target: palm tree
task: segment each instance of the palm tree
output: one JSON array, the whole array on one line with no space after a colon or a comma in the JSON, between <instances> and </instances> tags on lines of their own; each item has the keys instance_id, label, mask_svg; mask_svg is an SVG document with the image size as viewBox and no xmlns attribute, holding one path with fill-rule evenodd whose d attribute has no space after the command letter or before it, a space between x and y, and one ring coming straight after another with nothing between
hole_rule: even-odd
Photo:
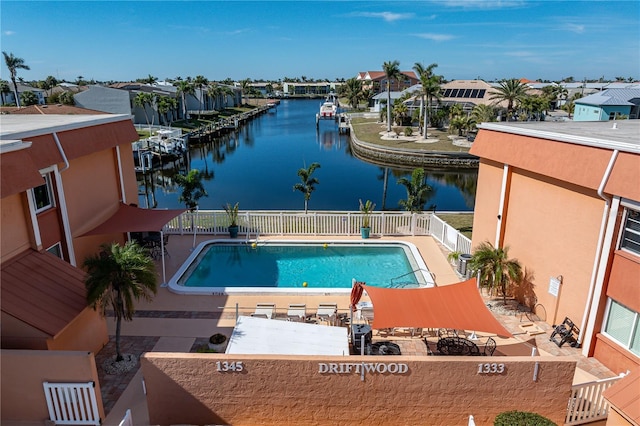
<instances>
[{"instance_id":1,"label":"palm tree","mask_svg":"<svg viewBox=\"0 0 640 426\"><path fill-rule=\"evenodd\" d=\"M472 109L471 116L476 123L491 122L495 121L496 114L495 112L495 108L489 105L483 104L478 104Z\"/></svg>"},{"instance_id":2,"label":"palm tree","mask_svg":"<svg viewBox=\"0 0 640 426\"><path fill-rule=\"evenodd\" d=\"M240 81L240 83L242 91L241 96L241 101L243 105L244 103L244 98L245 96L249 91L251 87L251 79L247 78L245 79Z\"/></svg>"},{"instance_id":3,"label":"palm tree","mask_svg":"<svg viewBox=\"0 0 640 426\"><path fill-rule=\"evenodd\" d=\"M395 60L391 62L383 62L383 70L385 74L386 79L387 101L387 133L391 133L391 80L400 78L401 74L399 61Z\"/></svg>"},{"instance_id":4,"label":"palm tree","mask_svg":"<svg viewBox=\"0 0 640 426\"><path fill-rule=\"evenodd\" d=\"M344 90L343 95L348 99L350 104L352 108L357 109L361 100L364 98L364 93L362 87L362 81L355 78L351 78L346 81L345 85L340 87Z\"/></svg>"},{"instance_id":5,"label":"palm tree","mask_svg":"<svg viewBox=\"0 0 640 426\"><path fill-rule=\"evenodd\" d=\"M187 120L187 95L195 95L195 90L193 85L190 81L184 80L180 80L175 85L177 88L177 92L180 94L182 103L183 113L183 119Z\"/></svg>"},{"instance_id":6,"label":"palm tree","mask_svg":"<svg viewBox=\"0 0 640 426\"><path fill-rule=\"evenodd\" d=\"M507 101L507 117L509 118L513 116L514 106L518 103L520 103L525 96L528 88L526 84L524 84L518 79L501 80L499 88L495 88L489 99L494 100L498 103L503 101Z\"/></svg>"},{"instance_id":7,"label":"palm tree","mask_svg":"<svg viewBox=\"0 0 640 426\"><path fill-rule=\"evenodd\" d=\"M510 285L519 283L522 278L522 267L517 259L508 259L508 247L501 248L495 247L489 242L482 242L475 250L469 263L469 266L474 274L480 273L479 281L479 286L488 288L490 295L499 289L503 297L503 302L506 302L506 296L509 290Z\"/></svg>"},{"instance_id":8,"label":"palm tree","mask_svg":"<svg viewBox=\"0 0 640 426\"><path fill-rule=\"evenodd\" d=\"M198 169L191 169L186 175L180 174L176 175L174 179L177 185L181 187L182 191L177 201L184 202L189 211L194 211L198 205L198 200L202 197L208 195L202 183L203 175Z\"/></svg>"},{"instance_id":9,"label":"palm tree","mask_svg":"<svg viewBox=\"0 0 640 426\"><path fill-rule=\"evenodd\" d=\"M150 124L149 117L147 111L147 106L151 107L155 100L155 95L149 93L139 92L134 99L134 105L142 108L145 115L146 121L148 126Z\"/></svg>"},{"instance_id":10,"label":"palm tree","mask_svg":"<svg viewBox=\"0 0 640 426\"><path fill-rule=\"evenodd\" d=\"M8 82L5 80L0 79L0 87L1 105L5 105L5 98L7 94L11 92L11 90Z\"/></svg>"},{"instance_id":11,"label":"palm tree","mask_svg":"<svg viewBox=\"0 0 640 426\"><path fill-rule=\"evenodd\" d=\"M427 199L428 194L433 190L426 182L424 169L420 168L417 168L413 170L410 180L405 177L402 177L397 180L397 184L401 184L406 188L407 194L407 199L399 201L400 206L404 208L406 211L415 212L419 212L423 210L423 206Z\"/></svg>"},{"instance_id":12,"label":"palm tree","mask_svg":"<svg viewBox=\"0 0 640 426\"><path fill-rule=\"evenodd\" d=\"M319 184L319 180L316 178L311 176L316 169L320 168L320 163L314 162L307 168L300 168L296 174L301 178L302 183L296 183L293 187L294 191L298 190L304 194L304 202L305 214L308 210L308 201L310 200L312 192L315 190L315 185Z\"/></svg>"},{"instance_id":13,"label":"palm tree","mask_svg":"<svg viewBox=\"0 0 640 426\"><path fill-rule=\"evenodd\" d=\"M105 316L107 309L113 310L116 321L116 362L122 361L123 357L120 348L121 323L123 319L127 321L132 321L135 311L134 302L141 298L150 301L157 291L157 275L155 271L155 266L146 249L139 246L134 241L129 241L123 247L116 243L103 245L99 254L86 259L83 264L88 273L85 279L88 305Z\"/></svg>"},{"instance_id":14,"label":"palm tree","mask_svg":"<svg viewBox=\"0 0 640 426\"><path fill-rule=\"evenodd\" d=\"M423 123L421 127L424 129L424 138L427 139L427 130L429 122L429 105L431 105L432 98L435 97L440 98L440 76L433 75L433 69L438 66L435 62L425 68L421 63L416 62L413 68L416 73L417 74L421 84L421 88L417 91L417 95L421 97L420 120Z\"/></svg>"},{"instance_id":15,"label":"palm tree","mask_svg":"<svg viewBox=\"0 0 640 426\"><path fill-rule=\"evenodd\" d=\"M23 59L14 56L13 53L7 53L3 50L3 54L6 66L10 73L10 78L13 84L14 88L14 93L16 101L17 106L20 107L19 98L16 80L17 78L17 70L20 69L30 70L30 67L25 64Z\"/></svg>"},{"instance_id":16,"label":"palm tree","mask_svg":"<svg viewBox=\"0 0 640 426\"><path fill-rule=\"evenodd\" d=\"M194 87L198 88L200 92L198 96L199 96L199 113L201 113L204 96L203 88L209 84L208 79L203 76L199 75L194 78L193 83Z\"/></svg>"}]
</instances>

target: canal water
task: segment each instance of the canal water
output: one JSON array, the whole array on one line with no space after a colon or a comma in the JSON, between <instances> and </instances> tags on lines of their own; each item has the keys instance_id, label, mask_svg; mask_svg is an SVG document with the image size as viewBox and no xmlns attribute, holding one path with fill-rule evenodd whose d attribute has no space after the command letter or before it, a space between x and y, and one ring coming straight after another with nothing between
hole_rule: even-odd
<instances>
[{"instance_id":1,"label":"canal water","mask_svg":"<svg viewBox=\"0 0 640 426\"><path fill-rule=\"evenodd\" d=\"M181 208L185 206L178 201L180 189L174 182L174 176L194 168L201 170L205 176L203 183L209 196L199 199L200 210L220 210L225 203L239 203L240 210L304 210L304 194L293 190L293 185L301 181L296 172L316 161L321 166L313 174L319 181L309 201L309 210L358 210L360 199L374 201L377 210L400 210L399 201L408 198L405 187L396 183L400 177L411 178L410 168L386 167L368 163L353 156L350 150L349 135L339 134L337 125L333 120L321 121L316 128L315 115L319 109L321 100L283 100L276 108L250 121L235 132L202 144L191 144L183 160L166 164L161 168L145 175L138 174L139 207L164 208ZM433 190L424 206L424 210L449 211L473 211L478 170L427 169L427 183Z\"/></svg>"}]
</instances>

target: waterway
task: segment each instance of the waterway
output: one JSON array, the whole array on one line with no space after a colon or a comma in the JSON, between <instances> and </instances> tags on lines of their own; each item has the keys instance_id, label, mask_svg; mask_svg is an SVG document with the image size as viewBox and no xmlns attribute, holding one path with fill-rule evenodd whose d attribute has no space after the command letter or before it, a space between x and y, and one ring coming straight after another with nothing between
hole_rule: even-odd
<instances>
[{"instance_id":1,"label":"waterway","mask_svg":"<svg viewBox=\"0 0 640 426\"><path fill-rule=\"evenodd\" d=\"M350 150L350 135L339 134L336 122L331 120L321 121L316 128L315 117L321 100L283 100L275 109L252 120L234 132L203 144L191 144L183 161L173 162L147 175L138 174L139 203L140 207L171 208L185 207L178 201L180 189L174 182L174 175L195 168L204 172L204 185L208 194L199 201L200 209L219 210L226 203L239 203L240 210L304 210L304 194L293 190L293 185L301 181L296 172L316 161L321 166L313 174L319 181L309 201L309 210L358 210L360 200L370 200L376 204L376 210L400 210L399 201L408 198L405 187L396 183L400 177L410 178L412 170L395 167L385 167L365 162L353 156ZM433 190L423 208L439 211L473 211L478 170L425 169L427 183Z\"/></svg>"}]
</instances>

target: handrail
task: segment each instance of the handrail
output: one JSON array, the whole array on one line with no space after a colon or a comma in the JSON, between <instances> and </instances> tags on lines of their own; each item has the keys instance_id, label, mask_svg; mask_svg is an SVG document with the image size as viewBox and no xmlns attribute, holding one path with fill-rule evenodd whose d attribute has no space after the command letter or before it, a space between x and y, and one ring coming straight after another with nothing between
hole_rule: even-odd
<instances>
[{"instance_id":1,"label":"handrail","mask_svg":"<svg viewBox=\"0 0 640 426\"><path fill-rule=\"evenodd\" d=\"M433 273L430 271L423 268L419 268L414 270L392 278L391 277L390 281L392 285L391 287L393 287L394 280L401 278L419 271L422 272L426 272L433 277L435 282L435 277Z\"/></svg>"},{"instance_id":2,"label":"handrail","mask_svg":"<svg viewBox=\"0 0 640 426\"><path fill-rule=\"evenodd\" d=\"M581 384L573 385L571 395L569 399L565 421L565 425L577 425L589 423L602 419L608 418L609 405L602 395L602 392L627 375L628 372L612 378L603 379Z\"/></svg>"}]
</instances>

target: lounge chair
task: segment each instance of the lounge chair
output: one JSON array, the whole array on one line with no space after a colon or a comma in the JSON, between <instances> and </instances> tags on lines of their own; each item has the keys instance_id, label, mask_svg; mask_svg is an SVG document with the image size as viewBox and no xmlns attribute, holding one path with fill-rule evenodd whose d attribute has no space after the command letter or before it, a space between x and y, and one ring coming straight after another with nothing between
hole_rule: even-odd
<instances>
[{"instance_id":1,"label":"lounge chair","mask_svg":"<svg viewBox=\"0 0 640 426\"><path fill-rule=\"evenodd\" d=\"M275 304L271 303L257 303L255 311L250 315L253 317L259 317L263 318L272 319L275 315Z\"/></svg>"},{"instance_id":2,"label":"lounge chair","mask_svg":"<svg viewBox=\"0 0 640 426\"><path fill-rule=\"evenodd\" d=\"M335 321L337 316L337 304L333 303L320 303L316 313L316 317L318 321L326 321L331 325L335 325Z\"/></svg>"},{"instance_id":3,"label":"lounge chair","mask_svg":"<svg viewBox=\"0 0 640 426\"><path fill-rule=\"evenodd\" d=\"M306 304L290 304L287 313L287 317L289 321L293 321L304 322L306 318Z\"/></svg>"}]
</instances>

